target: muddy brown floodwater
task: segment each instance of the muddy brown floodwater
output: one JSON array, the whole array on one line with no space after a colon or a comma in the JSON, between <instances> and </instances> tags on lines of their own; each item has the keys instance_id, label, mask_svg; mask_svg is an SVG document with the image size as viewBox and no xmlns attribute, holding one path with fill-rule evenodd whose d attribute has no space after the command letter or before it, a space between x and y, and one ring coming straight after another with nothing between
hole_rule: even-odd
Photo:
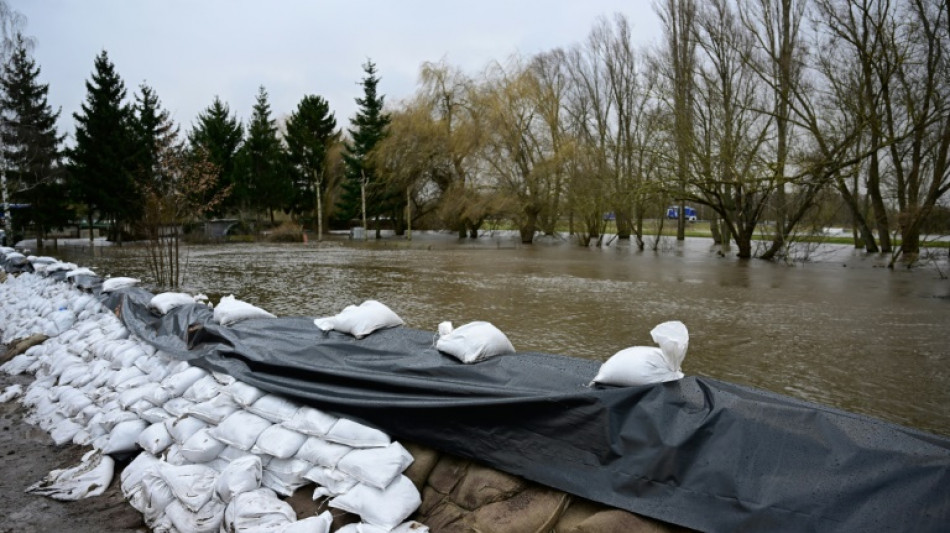
<instances>
[{"instance_id":1,"label":"muddy brown floodwater","mask_svg":"<svg viewBox=\"0 0 950 533\"><path fill-rule=\"evenodd\" d=\"M649 330L663 320L682 320L690 330L690 345L683 371L757 387L950 436L950 282L940 275L950 270L944 250L937 260L914 270L882 268L887 258L866 256L847 247L826 246L809 252L810 261L787 264L719 257L706 240L663 241L660 252L640 252L627 245L583 249L557 239L523 247L507 236L460 242L446 235L417 234L412 242L389 240L365 243L254 244L193 246L187 249L187 286L216 298L231 293L279 315L320 316L334 314L346 305L374 297L392 307L413 328L435 331L439 321L489 320L507 333L516 348L604 360L622 348L650 343ZM140 249L124 247L96 251L61 248L53 254L92 268L101 275L127 275L149 280Z\"/></svg>"}]
</instances>

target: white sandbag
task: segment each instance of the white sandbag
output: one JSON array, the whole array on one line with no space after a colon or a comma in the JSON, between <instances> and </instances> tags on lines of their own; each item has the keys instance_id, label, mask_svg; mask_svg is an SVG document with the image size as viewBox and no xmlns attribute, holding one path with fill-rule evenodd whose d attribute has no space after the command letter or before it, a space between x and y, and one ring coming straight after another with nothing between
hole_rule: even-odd
<instances>
[{"instance_id":1,"label":"white sandbag","mask_svg":"<svg viewBox=\"0 0 950 533\"><path fill-rule=\"evenodd\" d=\"M226 391L238 405L245 408L251 405L256 401L267 394L265 391L251 385L237 381L226 387Z\"/></svg>"},{"instance_id":2,"label":"white sandbag","mask_svg":"<svg viewBox=\"0 0 950 533\"><path fill-rule=\"evenodd\" d=\"M195 404L189 400L181 397L175 397L170 399L162 405L163 409L176 418L189 415L188 414Z\"/></svg>"},{"instance_id":3,"label":"white sandbag","mask_svg":"<svg viewBox=\"0 0 950 533\"><path fill-rule=\"evenodd\" d=\"M181 444L173 443L168 447L163 455L163 460L169 464L177 466L189 464L189 462L181 453Z\"/></svg>"},{"instance_id":4,"label":"white sandbag","mask_svg":"<svg viewBox=\"0 0 950 533\"><path fill-rule=\"evenodd\" d=\"M121 409L115 402L109 402L103 406L101 416L94 416L90 423L97 423L101 425L109 431L116 427L120 423L139 419L135 414Z\"/></svg>"},{"instance_id":5,"label":"white sandbag","mask_svg":"<svg viewBox=\"0 0 950 533\"><path fill-rule=\"evenodd\" d=\"M174 442L164 423L158 422L150 425L140 433L137 442L141 448L153 455L159 455Z\"/></svg>"},{"instance_id":6,"label":"white sandbag","mask_svg":"<svg viewBox=\"0 0 950 533\"><path fill-rule=\"evenodd\" d=\"M312 437L307 439L296 453L295 457L309 462L315 465L334 468L343 457L354 448L340 444L328 442L318 437Z\"/></svg>"},{"instance_id":7,"label":"white sandbag","mask_svg":"<svg viewBox=\"0 0 950 533\"><path fill-rule=\"evenodd\" d=\"M249 412L255 414L274 423L280 423L292 418L295 413L300 407L298 404L280 396L273 394L267 394L256 401L245 409Z\"/></svg>"},{"instance_id":8,"label":"white sandbag","mask_svg":"<svg viewBox=\"0 0 950 533\"><path fill-rule=\"evenodd\" d=\"M66 310L59 310L52 313L47 318L52 321L55 326L55 331L53 335L48 335L52 337L56 336L70 329L75 324L76 316L72 311Z\"/></svg>"},{"instance_id":9,"label":"white sandbag","mask_svg":"<svg viewBox=\"0 0 950 533\"><path fill-rule=\"evenodd\" d=\"M140 375L133 377L115 385L114 389L116 393L120 393L126 390L150 383L150 380L148 376L144 374L140 374ZM131 368L138 370L137 368L133 367Z\"/></svg>"},{"instance_id":10,"label":"white sandbag","mask_svg":"<svg viewBox=\"0 0 950 533\"><path fill-rule=\"evenodd\" d=\"M208 427L207 423L190 416L183 416L178 418L166 420L164 423L170 434L176 443L182 444L199 431Z\"/></svg>"},{"instance_id":11,"label":"white sandbag","mask_svg":"<svg viewBox=\"0 0 950 533\"><path fill-rule=\"evenodd\" d=\"M142 477L141 486L144 508L142 511L146 524L153 528L156 520L161 516L168 505L176 499L170 488L160 473L163 464L159 463L155 467L146 469Z\"/></svg>"},{"instance_id":12,"label":"white sandbag","mask_svg":"<svg viewBox=\"0 0 950 533\"><path fill-rule=\"evenodd\" d=\"M602 364L591 384L599 384L619 386L638 386L676 380L683 378L683 373L672 369L669 361L660 348L636 346L619 351Z\"/></svg>"},{"instance_id":13,"label":"white sandbag","mask_svg":"<svg viewBox=\"0 0 950 533\"><path fill-rule=\"evenodd\" d=\"M156 389L160 388L159 383L149 382L136 387L127 389L123 391L118 395L117 400L120 406L125 409L129 409L133 404L149 397L153 394ZM154 405L150 402L147 402L150 407Z\"/></svg>"},{"instance_id":14,"label":"white sandbag","mask_svg":"<svg viewBox=\"0 0 950 533\"><path fill-rule=\"evenodd\" d=\"M286 428L278 424L275 424L261 433L251 451L254 453L270 455L279 459L286 459L292 457L299 450L303 443L307 440L307 436L292 430Z\"/></svg>"},{"instance_id":15,"label":"white sandbag","mask_svg":"<svg viewBox=\"0 0 950 533\"><path fill-rule=\"evenodd\" d=\"M226 418L215 428L211 430L211 435L220 441L245 451L250 450L256 442L261 433L273 424L269 421L246 411L237 411Z\"/></svg>"},{"instance_id":16,"label":"white sandbag","mask_svg":"<svg viewBox=\"0 0 950 533\"><path fill-rule=\"evenodd\" d=\"M80 388L90 383L95 377L96 368L92 365L77 364L66 368L60 376L59 380L60 384L67 384L77 388Z\"/></svg>"},{"instance_id":17,"label":"white sandbag","mask_svg":"<svg viewBox=\"0 0 950 533\"><path fill-rule=\"evenodd\" d=\"M295 431L308 435L321 437L326 435L337 421L337 417L311 407L305 406L300 408L289 418L282 422L284 426Z\"/></svg>"},{"instance_id":18,"label":"white sandbag","mask_svg":"<svg viewBox=\"0 0 950 533\"><path fill-rule=\"evenodd\" d=\"M227 446L219 455L219 458L224 459L230 462L244 457L251 456L259 457L263 463L265 458L260 457L253 454L248 451L244 450L231 446Z\"/></svg>"},{"instance_id":19,"label":"white sandbag","mask_svg":"<svg viewBox=\"0 0 950 533\"><path fill-rule=\"evenodd\" d=\"M84 429L83 425L78 423L70 418L66 418L53 425L49 433L55 445L59 446L71 442L78 431Z\"/></svg>"},{"instance_id":20,"label":"white sandbag","mask_svg":"<svg viewBox=\"0 0 950 533\"><path fill-rule=\"evenodd\" d=\"M139 416L150 424L159 423L175 417L161 407L153 407L140 412Z\"/></svg>"},{"instance_id":21,"label":"white sandbag","mask_svg":"<svg viewBox=\"0 0 950 533\"><path fill-rule=\"evenodd\" d=\"M237 299L232 295L222 297L218 305L214 308L213 315L213 319L220 324L226 326L244 320L252 318L275 318L275 315L268 312L247 302Z\"/></svg>"},{"instance_id":22,"label":"white sandbag","mask_svg":"<svg viewBox=\"0 0 950 533\"><path fill-rule=\"evenodd\" d=\"M14 384L6 387L0 395L0 403L5 403L17 398L23 395L23 387L19 384Z\"/></svg>"},{"instance_id":23,"label":"white sandbag","mask_svg":"<svg viewBox=\"0 0 950 533\"><path fill-rule=\"evenodd\" d=\"M148 308L154 310L160 314L164 315L174 308L195 303L193 297L187 293L175 292L165 292L154 296L149 303Z\"/></svg>"},{"instance_id":24,"label":"white sandbag","mask_svg":"<svg viewBox=\"0 0 950 533\"><path fill-rule=\"evenodd\" d=\"M209 374L194 382L183 394L183 397L196 403L200 403L211 399L218 395L222 390L222 386Z\"/></svg>"},{"instance_id":25,"label":"white sandbag","mask_svg":"<svg viewBox=\"0 0 950 533\"><path fill-rule=\"evenodd\" d=\"M174 495L189 511L196 512L210 500L213 495L217 472L210 468L202 465L183 465L179 466L169 465L163 465L158 471Z\"/></svg>"},{"instance_id":26,"label":"white sandbag","mask_svg":"<svg viewBox=\"0 0 950 533\"><path fill-rule=\"evenodd\" d=\"M272 490L264 488L254 490L237 494L226 507L224 521L222 526L225 531L248 533L270 533L280 527L296 521L296 514L291 506L278 498Z\"/></svg>"},{"instance_id":27,"label":"white sandbag","mask_svg":"<svg viewBox=\"0 0 950 533\"><path fill-rule=\"evenodd\" d=\"M253 455L247 455L233 460L220 472L215 485L215 492L222 501L227 503L237 494L254 490L260 488L262 476L262 465L260 457Z\"/></svg>"},{"instance_id":28,"label":"white sandbag","mask_svg":"<svg viewBox=\"0 0 950 533\"><path fill-rule=\"evenodd\" d=\"M345 418L341 418L334 425L324 438L328 441L346 445L352 447L381 447L388 446L391 442L389 436L380 430L363 425Z\"/></svg>"},{"instance_id":29,"label":"white sandbag","mask_svg":"<svg viewBox=\"0 0 950 533\"><path fill-rule=\"evenodd\" d=\"M96 450L91 450L82 457L80 464L69 468L53 470L41 481L28 487L25 491L63 501L74 501L84 498L103 494L110 484L114 473L114 462L111 458Z\"/></svg>"},{"instance_id":30,"label":"white sandbag","mask_svg":"<svg viewBox=\"0 0 950 533\"><path fill-rule=\"evenodd\" d=\"M6 372L7 374L16 376L26 372L33 363L36 362L36 357L32 357L27 354L20 354L15 357L1 366L0 367L0 371Z\"/></svg>"},{"instance_id":31,"label":"white sandbag","mask_svg":"<svg viewBox=\"0 0 950 533\"><path fill-rule=\"evenodd\" d=\"M220 529L224 516L225 504L214 500L210 500L197 511L190 511L183 502L173 501L166 507L164 516L178 532L199 533L217 533Z\"/></svg>"},{"instance_id":32,"label":"white sandbag","mask_svg":"<svg viewBox=\"0 0 950 533\"><path fill-rule=\"evenodd\" d=\"M190 366L180 372L170 375L161 381L162 387L167 390L172 397L179 397L193 384L200 379L208 375L208 372L196 366Z\"/></svg>"},{"instance_id":33,"label":"white sandbag","mask_svg":"<svg viewBox=\"0 0 950 533\"><path fill-rule=\"evenodd\" d=\"M390 529L394 528L404 521L421 505L421 497L417 489L407 477L401 475L383 490L363 484L358 484L347 492L330 500L329 506L359 515L364 522Z\"/></svg>"},{"instance_id":34,"label":"white sandbag","mask_svg":"<svg viewBox=\"0 0 950 533\"><path fill-rule=\"evenodd\" d=\"M304 474L304 478L313 482L319 486L314 492L313 499L316 500L325 496L336 496L345 493L357 485L358 481L350 476L333 468L329 468L320 466L315 466L309 470Z\"/></svg>"},{"instance_id":35,"label":"white sandbag","mask_svg":"<svg viewBox=\"0 0 950 533\"><path fill-rule=\"evenodd\" d=\"M149 453L140 453L123 469L120 478L120 487L123 495L139 512L143 512L144 508L144 497L139 497L142 489L141 484L145 473L151 469L153 472L157 472L158 459Z\"/></svg>"},{"instance_id":36,"label":"white sandbag","mask_svg":"<svg viewBox=\"0 0 950 533\"><path fill-rule=\"evenodd\" d=\"M384 489L412 463L413 459L412 455L397 441L384 448L371 448L355 449L343 457L337 464L336 468L363 483L379 489Z\"/></svg>"},{"instance_id":37,"label":"white sandbag","mask_svg":"<svg viewBox=\"0 0 950 533\"><path fill-rule=\"evenodd\" d=\"M229 394L222 393L209 400L199 403L193 405L188 411L190 415L211 424L217 425L226 417L238 410L240 408L234 401Z\"/></svg>"},{"instance_id":38,"label":"white sandbag","mask_svg":"<svg viewBox=\"0 0 950 533\"><path fill-rule=\"evenodd\" d=\"M140 281L139 279L128 277L113 277L107 279L102 282L101 293L107 293L137 285Z\"/></svg>"},{"instance_id":39,"label":"white sandbag","mask_svg":"<svg viewBox=\"0 0 950 533\"><path fill-rule=\"evenodd\" d=\"M308 480L303 476L314 466L307 462L297 459L283 459L273 458L263 466L262 485L267 487L284 496L291 496L296 489L308 483Z\"/></svg>"},{"instance_id":40,"label":"white sandbag","mask_svg":"<svg viewBox=\"0 0 950 533\"><path fill-rule=\"evenodd\" d=\"M97 439L107 434L106 430L100 426L91 425L76 432L72 440L73 444L81 446L90 446Z\"/></svg>"},{"instance_id":41,"label":"white sandbag","mask_svg":"<svg viewBox=\"0 0 950 533\"><path fill-rule=\"evenodd\" d=\"M138 367L135 363L139 359L145 356L145 350L140 346L134 344L125 347L113 355L112 360L112 368L118 370L123 368L135 366ZM143 374L147 374L147 372L139 367Z\"/></svg>"},{"instance_id":42,"label":"white sandbag","mask_svg":"<svg viewBox=\"0 0 950 533\"><path fill-rule=\"evenodd\" d=\"M162 406L171 399L171 393L166 389L160 386L151 391L153 392L144 398L156 406ZM149 379L154 382L153 376L149 373Z\"/></svg>"},{"instance_id":43,"label":"white sandbag","mask_svg":"<svg viewBox=\"0 0 950 533\"><path fill-rule=\"evenodd\" d=\"M670 321L659 324L651 331L651 336L654 342L658 344L664 355L670 363L671 368L675 371L681 371L681 366L686 354L688 347L689 335L686 327L681 321Z\"/></svg>"},{"instance_id":44,"label":"white sandbag","mask_svg":"<svg viewBox=\"0 0 950 533\"><path fill-rule=\"evenodd\" d=\"M211 374L217 382L223 386L228 386L238 381L233 376L220 372L212 372Z\"/></svg>"},{"instance_id":45,"label":"white sandbag","mask_svg":"<svg viewBox=\"0 0 950 533\"><path fill-rule=\"evenodd\" d=\"M357 306L347 306L343 311L332 317L314 319L314 324L320 329L324 331L334 330L350 334L359 339L379 329L394 327L404 324L403 320L387 306L375 300L368 300Z\"/></svg>"},{"instance_id":46,"label":"white sandbag","mask_svg":"<svg viewBox=\"0 0 950 533\"><path fill-rule=\"evenodd\" d=\"M228 460L218 457L208 462L204 463L206 467L207 466L213 469L220 474L220 472L224 470L230 464Z\"/></svg>"},{"instance_id":47,"label":"white sandbag","mask_svg":"<svg viewBox=\"0 0 950 533\"><path fill-rule=\"evenodd\" d=\"M362 522L349 524L337 530L336 533L429 533L428 527L416 521L407 521L392 529L382 527Z\"/></svg>"},{"instance_id":48,"label":"white sandbag","mask_svg":"<svg viewBox=\"0 0 950 533\"><path fill-rule=\"evenodd\" d=\"M147 411L154 408L152 404L146 400L143 399L136 402L129 406L128 410L136 414L139 418L143 418L142 414Z\"/></svg>"},{"instance_id":49,"label":"white sandbag","mask_svg":"<svg viewBox=\"0 0 950 533\"><path fill-rule=\"evenodd\" d=\"M329 533L333 518L329 511L325 511L319 515L305 518L288 524L276 530L279 533Z\"/></svg>"},{"instance_id":50,"label":"white sandbag","mask_svg":"<svg viewBox=\"0 0 950 533\"><path fill-rule=\"evenodd\" d=\"M66 280L71 280L78 276L83 276L81 275L90 276L96 276L95 272L88 268L83 267L81 268L75 268L68 271L65 275Z\"/></svg>"},{"instance_id":51,"label":"white sandbag","mask_svg":"<svg viewBox=\"0 0 950 533\"><path fill-rule=\"evenodd\" d=\"M137 418L133 420L128 420L116 424L110 433L107 443L102 447L102 453L109 454L136 451L139 434L146 429L147 425L145 421Z\"/></svg>"},{"instance_id":52,"label":"white sandbag","mask_svg":"<svg viewBox=\"0 0 950 533\"><path fill-rule=\"evenodd\" d=\"M464 363L474 363L495 356L515 353L514 347L503 332L489 322L479 321L474 321L454 329L445 334L441 333L451 327L440 324L440 336L436 343L436 348L441 352L451 355Z\"/></svg>"},{"instance_id":53,"label":"white sandbag","mask_svg":"<svg viewBox=\"0 0 950 533\"><path fill-rule=\"evenodd\" d=\"M133 367L123 368L111 375L106 383L108 387L115 389L120 385L130 380L144 376L143 372L134 366Z\"/></svg>"},{"instance_id":54,"label":"white sandbag","mask_svg":"<svg viewBox=\"0 0 950 533\"><path fill-rule=\"evenodd\" d=\"M207 427L196 432L190 437L182 443L180 452L183 457L192 462L197 463L207 463L217 458L227 445L211 436Z\"/></svg>"}]
</instances>

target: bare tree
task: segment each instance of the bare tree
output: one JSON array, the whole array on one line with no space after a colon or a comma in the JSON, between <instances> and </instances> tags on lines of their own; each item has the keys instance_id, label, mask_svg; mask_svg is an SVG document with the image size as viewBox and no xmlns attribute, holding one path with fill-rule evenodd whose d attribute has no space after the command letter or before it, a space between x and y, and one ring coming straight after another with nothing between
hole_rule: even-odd
<instances>
[{"instance_id":1,"label":"bare tree","mask_svg":"<svg viewBox=\"0 0 950 533\"><path fill-rule=\"evenodd\" d=\"M696 61L695 25L698 10L696 0L665 0L654 5L663 25L666 41L666 59L670 104L673 114L673 140L676 154L675 169L677 188L675 195L679 202L677 230L677 240L684 240L686 223L685 206L690 168L690 159L693 149L693 113Z\"/></svg>"},{"instance_id":2,"label":"bare tree","mask_svg":"<svg viewBox=\"0 0 950 533\"><path fill-rule=\"evenodd\" d=\"M774 134L770 143L772 152L769 163L772 168L775 191L772 200L775 229L772 243L769 248L761 257L765 259L771 259L782 250L793 227L788 225L789 201L787 188L791 187L786 175L789 161L790 145L793 140L793 124L791 118L791 101L794 93L800 86L803 64L805 60L802 38L802 26L807 0L744 0L740 5L738 11L744 27L753 40L755 47L748 59L750 64L771 90L771 112Z\"/></svg>"},{"instance_id":3,"label":"bare tree","mask_svg":"<svg viewBox=\"0 0 950 533\"><path fill-rule=\"evenodd\" d=\"M838 187L856 218L862 214L859 198L861 184L866 190L881 251L892 252L889 233L894 225L899 229L902 243L892 256L891 267L900 256L912 262L919 252L921 228L939 200L950 188L950 63L950 27L947 3L939 0L850 0L843 2L816 0L816 16L827 40L827 46L846 58L836 69L826 68L829 83L850 89L851 98L840 98L839 106L857 113L864 125L862 144L867 152L861 168L865 170L864 184L839 180ZM876 250L872 236L867 234L869 252ZM891 210L896 211L896 225L891 221Z\"/></svg>"},{"instance_id":4,"label":"bare tree","mask_svg":"<svg viewBox=\"0 0 950 533\"><path fill-rule=\"evenodd\" d=\"M775 188L775 179L764 164L763 153L772 122L769 115L758 111L763 108L761 81L745 60L751 52L752 40L739 23L739 19L728 0L711 0L698 18L698 34L702 60L697 90L695 159L696 171L691 182L695 200L711 207L721 218L724 224L723 247L727 249L730 236L736 240L739 258L752 258L752 241L757 226Z\"/></svg>"}]
</instances>

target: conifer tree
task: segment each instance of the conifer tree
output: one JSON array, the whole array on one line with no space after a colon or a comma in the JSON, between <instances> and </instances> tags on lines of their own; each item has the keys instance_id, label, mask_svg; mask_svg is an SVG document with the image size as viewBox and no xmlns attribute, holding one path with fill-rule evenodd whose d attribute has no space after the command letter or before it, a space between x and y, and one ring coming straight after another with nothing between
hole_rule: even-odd
<instances>
[{"instance_id":1,"label":"conifer tree","mask_svg":"<svg viewBox=\"0 0 950 533\"><path fill-rule=\"evenodd\" d=\"M391 115L383 112L385 95L378 95L377 88L380 79L377 75L376 65L369 59L363 66L365 76L362 81L364 96L355 100L359 107L348 131L351 140L346 143L343 157L345 165L345 174L344 189L340 205L341 215L346 221L358 215L361 203L361 187L365 182L366 190L366 218L373 218L389 212L391 195L386 194L384 184L377 178L377 174L369 155L378 142L385 136ZM379 236L379 227L377 223L376 229L377 239Z\"/></svg>"},{"instance_id":2,"label":"conifer tree","mask_svg":"<svg viewBox=\"0 0 950 533\"><path fill-rule=\"evenodd\" d=\"M213 103L197 116L197 122L189 135L189 142L192 152L201 151L220 173L220 177L217 181L214 190L209 191L209 197L219 197L221 192L228 188L235 189L239 179L236 173L236 164L238 153L243 141L244 133L243 127L236 117L231 115L229 107L216 96ZM211 213L216 216L220 216L238 207L239 196L234 192Z\"/></svg>"},{"instance_id":3,"label":"conifer tree","mask_svg":"<svg viewBox=\"0 0 950 533\"><path fill-rule=\"evenodd\" d=\"M285 138L293 183L293 198L292 209L297 213L314 210L314 223L319 239L322 235L322 205L317 205L318 198L322 199L327 182L325 178L327 154L333 143L337 142L336 121L326 100L319 96L307 95L300 102L296 110L287 121Z\"/></svg>"},{"instance_id":4,"label":"conifer tree","mask_svg":"<svg viewBox=\"0 0 950 533\"><path fill-rule=\"evenodd\" d=\"M38 83L40 69L28 53L26 43L22 36L17 35L10 59L4 66L0 83L0 138L3 148L2 154L8 179L8 190L14 203L28 204L29 208L19 211L15 220L19 228L31 224L36 228L37 248L42 249L44 236L53 227L63 225L69 217L65 205L65 197L62 193L62 175L60 167L60 147L63 137L56 134L56 122L60 113L53 111L47 100L48 84Z\"/></svg>"},{"instance_id":5,"label":"conifer tree","mask_svg":"<svg viewBox=\"0 0 950 533\"><path fill-rule=\"evenodd\" d=\"M162 172L161 156L177 145L179 128L173 123L167 110L163 109L159 98L152 88L143 83L140 87L133 106L132 129L136 146L134 168L134 175L139 189L154 187L162 189L167 185L163 183L167 178Z\"/></svg>"},{"instance_id":6,"label":"conifer tree","mask_svg":"<svg viewBox=\"0 0 950 533\"><path fill-rule=\"evenodd\" d=\"M239 183L236 191L244 201L244 205L258 212L265 211L269 214L270 222L274 223L274 210L282 208L288 204L291 194L290 181L285 172L285 155L277 133L276 123L272 118L266 90L262 85L258 93L251 118L247 128L248 136L242 148L241 166L243 179Z\"/></svg>"},{"instance_id":7,"label":"conifer tree","mask_svg":"<svg viewBox=\"0 0 950 533\"><path fill-rule=\"evenodd\" d=\"M131 109L124 101L126 94L125 86L108 57L107 52L103 50L95 59L95 69L90 80L86 82L87 96L80 113L73 113L76 121L75 146L68 152L71 163L71 181L74 198L86 207L86 215L91 229L95 212L103 219L110 219L115 236L121 244L121 230L123 223L132 220L141 206L133 176L135 149L134 136L131 125Z\"/></svg>"}]
</instances>

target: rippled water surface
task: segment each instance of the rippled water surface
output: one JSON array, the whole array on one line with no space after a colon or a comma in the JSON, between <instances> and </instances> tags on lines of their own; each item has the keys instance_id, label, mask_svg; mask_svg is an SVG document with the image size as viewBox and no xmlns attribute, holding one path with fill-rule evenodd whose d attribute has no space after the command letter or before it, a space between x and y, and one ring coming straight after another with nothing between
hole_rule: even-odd
<instances>
[{"instance_id":1,"label":"rippled water surface","mask_svg":"<svg viewBox=\"0 0 950 533\"><path fill-rule=\"evenodd\" d=\"M690 330L690 346L683 371L758 387L950 436L950 284L934 267L888 270L879 266L882 261L840 247L812 256L815 261L790 265L719 258L704 239L664 243L662 253L639 252L626 245L584 249L559 241L524 247L502 238L460 243L445 236L422 236L408 244L402 241L193 246L187 250L187 286L213 297L231 293L279 315L321 316L334 314L346 305L374 297L392 307L411 327L434 331L439 321L489 320L506 332L517 348L603 360L624 347L651 343L649 329L664 320L681 319ZM102 275L129 275L148 280L139 249L129 247L95 252L61 248L54 254L92 268ZM938 268L948 271L945 251Z\"/></svg>"}]
</instances>

